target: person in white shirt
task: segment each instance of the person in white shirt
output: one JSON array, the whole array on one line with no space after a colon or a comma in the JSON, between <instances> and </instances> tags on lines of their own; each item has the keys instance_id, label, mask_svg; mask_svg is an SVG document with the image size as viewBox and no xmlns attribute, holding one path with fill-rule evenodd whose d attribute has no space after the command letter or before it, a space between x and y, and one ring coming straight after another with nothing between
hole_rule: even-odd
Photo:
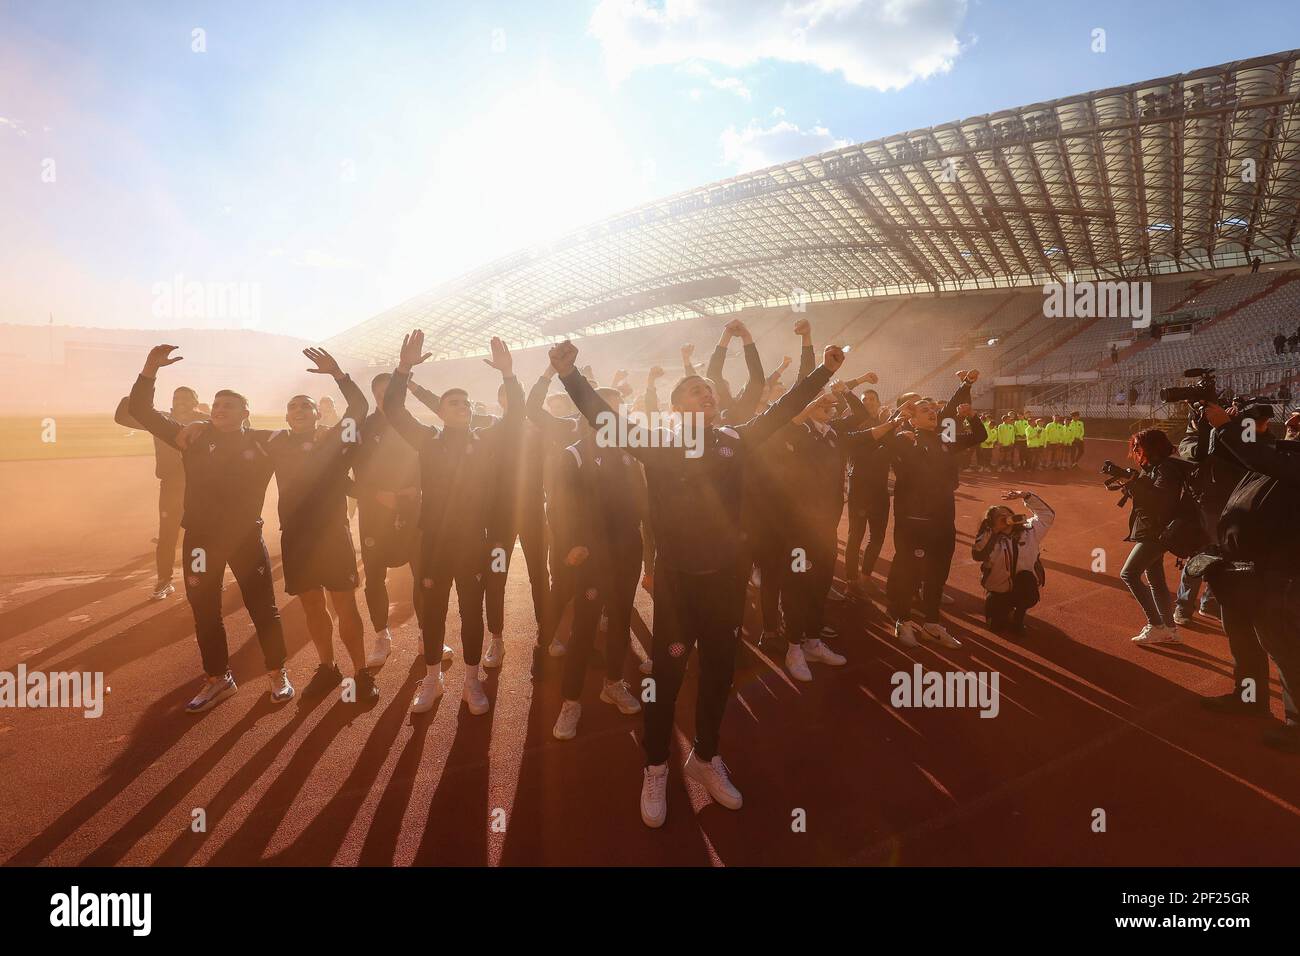
<instances>
[{"instance_id":1,"label":"person in white shirt","mask_svg":"<svg viewBox=\"0 0 1300 956\"><path fill-rule=\"evenodd\" d=\"M1002 500L1022 499L1029 513L1029 518L1004 505L994 505L988 509L972 546L972 557L981 563L981 582L986 591L985 613L988 627L995 632L1008 629L1014 634L1023 634L1025 613L1037 603L1044 578L1040 557L1042 542L1054 521L1054 510L1036 494L1027 491L1011 490L1002 495Z\"/></svg>"}]
</instances>

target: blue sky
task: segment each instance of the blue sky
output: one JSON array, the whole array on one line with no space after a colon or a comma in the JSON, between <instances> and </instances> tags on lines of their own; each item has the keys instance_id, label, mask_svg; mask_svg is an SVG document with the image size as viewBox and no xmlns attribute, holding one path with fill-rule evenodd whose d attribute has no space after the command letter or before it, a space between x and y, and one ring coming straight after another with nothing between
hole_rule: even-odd
<instances>
[{"instance_id":1,"label":"blue sky","mask_svg":"<svg viewBox=\"0 0 1300 956\"><path fill-rule=\"evenodd\" d=\"M245 2L0 2L0 321L139 327L238 323L321 339L481 263L633 205L742 171L833 147L1004 108L1282 50L1300 43L1295 3L1099 2L916 0L669 0L633 3ZM158 300L179 276L186 282L237 283L257 289L257 314L184 321L158 313ZM1105 53L1091 51L1093 29L1106 30Z\"/></svg>"}]
</instances>

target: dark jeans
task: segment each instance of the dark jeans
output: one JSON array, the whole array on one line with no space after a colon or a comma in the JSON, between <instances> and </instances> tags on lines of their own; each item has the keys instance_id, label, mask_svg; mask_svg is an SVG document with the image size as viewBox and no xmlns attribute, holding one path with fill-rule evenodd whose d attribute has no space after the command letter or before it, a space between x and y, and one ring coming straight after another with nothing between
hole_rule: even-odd
<instances>
[{"instance_id":1,"label":"dark jeans","mask_svg":"<svg viewBox=\"0 0 1300 956\"><path fill-rule=\"evenodd\" d=\"M605 648L607 680L614 681L622 679L630 638L630 625L642 564L642 541L639 534L619 544L609 554L592 555L577 569L574 595L575 607L570 641L566 649L562 691L565 700L576 701L581 697L588 662L602 610L606 611L608 619Z\"/></svg>"},{"instance_id":2,"label":"dark jeans","mask_svg":"<svg viewBox=\"0 0 1300 956\"><path fill-rule=\"evenodd\" d=\"M485 587L485 601L488 632L501 634L504 626L504 596L509 567L517 538L521 540L529 578L536 625L540 627L544 619L550 584L547 562L548 554L543 506L541 501L522 509L517 527L495 528L489 530L489 569ZM506 571L496 571L491 568L491 552L499 547L504 550L506 557Z\"/></svg>"},{"instance_id":3,"label":"dark jeans","mask_svg":"<svg viewBox=\"0 0 1300 956\"><path fill-rule=\"evenodd\" d=\"M168 581L172 578L175 565L177 544L180 534L184 500L185 484L184 475L178 477L161 479L159 489L159 526L157 538L156 557L157 577L159 581Z\"/></svg>"},{"instance_id":4,"label":"dark jeans","mask_svg":"<svg viewBox=\"0 0 1300 956\"><path fill-rule=\"evenodd\" d=\"M743 574L735 568L699 574L688 574L660 565L655 570L654 619L652 647L654 699L646 703L644 741L647 765L665 764L669 756L676 700L682 684L691 649L699 644L699 673L695 720L694 750L700 759L707 761L718 753L720 728L733 678L745 589Z\"/></svg>"},{"instance_id":5,"label":"dark jeans","mask_svg":"<svg viewBox=\"0 0 1300 956\"><path fill-rule=\"evenodd\" d=\"M1135 544L1119 575L1141 607L1149 624L1157 626L1173 626L1172 598L1166 582L1164 567L1165 548L1159 541L1144 541Z\"/></svg>"},{"instance_id":6,"label":"dark jeans","mask_svg":"<svg viewBox=\"0 0 1300 956\"><path fill-rule=\"evenodd\" d=\"M1300 721L1294 695L1300 688L1300 577L1289 582L1266 578L1254 572L1211 572L1210 582L1219 598L1223 625L1234 661L1234 681L1239 693L1247 679L1254 681L1256 700L1265 705L1270 697L1268 660L1271 656L1278 667L1281 678L1284 709L1288 722Z\"/></svg>"},{"instance_id":7,"label":"dark jeans","mask_svg":"<svg viewBox=\"0 0 1300 956\"><path fill-rule=\"evenodd\" d=\"M779 631L783 622L781 610L781 585L784 569L789 566L783 563L783 540L779 532L770 521L763 519L755 523L754 561L761 572L760 603L762 628L765 633Z\"/></svg>"},{"instance_id":8,"label":"dark jeans","mask_svg":"<svg viewBox=\"0 0 1300 956\"><path fill-rule=\"evenodd\" d=\"M222 676L229 667L228 645L221 606L221 591L225 568L229 566L239 586L242 598L253 622L268 672L283 667L287 656L280 616L275 601L270 560L259 526L235 542L186 531L184 538L183 567L187 598L192 609L204 670L210 676ZM195 551L201 551L202 571L196 568L199 559Z\"/></svg>"},{"instance_id":9,"label":"dark jeans","mask_svg":"<svg viewBox=\"0 0 1300 956\"><path fill-rule=\"evenodd\" d=\"M442 658L450 593L453 583L456 589L461 627L462 653L466 667L477 667L481 659L484 630L483 614L484 576L487 565L485 543L478 541L463 545L444 540L439 536L425 534L422 539L420 581L424 604L422 629L425 665L438 665Z\"/></svg>"},{"instance_id":10,"label":"dark jeans","mask_svg":"<svg viewBox=\"0 0 1300 956\"><path fill-rule=\"evenodd\" d=\"M926 623L939 623L942 592L947 580L955 547L956 531L952 524L931 528L931 522L900 518L896 512L894 530L895 553L886 586L888 610L895 621L908 619L918 587L922 589L922 610Z\"/></svg>"},{"instance_id":11,"label":"dark jeans","mask_svg":"<svg viewBox=\"0 0 1300 956\"><path fill-rule=\"evenodd\" d=\"M865 577L870 577L873 572L881 550L889 521L890 499L887 488L875 490L859 500L849 499L849 522L845 553L846 580L851 583L857 578L859 571ZM861 548L864 532L870 530L865 549Z\"/></svg>"}]
</instances>

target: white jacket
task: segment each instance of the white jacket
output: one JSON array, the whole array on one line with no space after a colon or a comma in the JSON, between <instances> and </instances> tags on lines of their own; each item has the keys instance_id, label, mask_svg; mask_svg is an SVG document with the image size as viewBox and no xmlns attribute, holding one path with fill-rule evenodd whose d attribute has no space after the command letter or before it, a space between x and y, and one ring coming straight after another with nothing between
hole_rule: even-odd
<instances>
[{"instance_id":1,"label":"white jacket","mask_svg":"<svg viewBox=\"0 0 1300 956\"><path fill-rule=\"evenodd\" d=\"M987 591L1001 593L1010 592L1016 572L1028 571L1037 575L1036 566L1039 560L1042 542L1054 521L1054 510L1036 495L1028 491L1023 497L1031 516L1018 528L1014 528L1008 533L993 534L989 529L982 530L976 538L972 550L973 558L982 562L982 581Z\"/></svg>"}]
</instances>

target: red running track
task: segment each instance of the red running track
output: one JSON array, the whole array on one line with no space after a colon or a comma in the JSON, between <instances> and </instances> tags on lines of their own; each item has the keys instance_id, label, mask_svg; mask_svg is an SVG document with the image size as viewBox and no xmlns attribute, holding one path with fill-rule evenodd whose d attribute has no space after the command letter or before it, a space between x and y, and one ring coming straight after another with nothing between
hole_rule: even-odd
<instances>
[{"instance_id":1,"label":"red running track","mask_svg":"<svg viewBox=\"0 0 1300 956\"><path fill-rule=\"evenodd\" d=\"M651 832L639 820L640 722L594 700L600 674L592 669L579 738L561 743L549 735L559 706L559 661L532 682L527 575L520 559L508 585L506 666L487 685L494 709L474 718L460 706L460 655L447 674L449 693L431 715L409 715L419 649L404 575L394 584L396 652L379 678L383 699L369 710L328 699L271 707L257 646L234 586L224 602L240 694L198 719L180 711L200 675L190 616L183 598L148 602L156 487L149 458L1 463L0 474L11 502L0 580L0 668L105 671L111 691L101 719L53 710L0 710L0 859L12 864L602 865L937 864L1293 865L1300 856L1300 762L1262 747L1260 722L1205 714L1196 699L1231 687L1226 640L1212 621L1184 629L1185 645L1145 650L1128 642L1143 621L1116 575L1126 554L1124 515L1096 480L1094 463L1120 447L1093 440L1084 468L1026 481L1059 511L1044 557L1049 582L1024 639L997 638L982 628L977 568L969 559L970 534L1009 476L969 476L958 493L959 541L946 612L963 649L904 651L876 605L832 607L848 666L836 670L814 665L815 682L797 685L757 647L752 614L723 731L724 754L747 803L737 814L713 804L678 772L692 728L693 677L680 702L667 825ZM890 676L918 661L928 669L998 671L1002 710L993 720L972 709L892 709ZM301 687L316 665L297 602L283 602L292 678ZM207 833L190 831L193 809L206 811ZM1095 548L1105 549L1106 573L1090 571ZM1091 828L1098 807L1107 814L1104 834ZM649 597L639 594L640 619L650 621ZM268 528L275 529L273 493L267 504ZM802 809L806 832L791 827Z\"/></svg>"}]
</instances>

